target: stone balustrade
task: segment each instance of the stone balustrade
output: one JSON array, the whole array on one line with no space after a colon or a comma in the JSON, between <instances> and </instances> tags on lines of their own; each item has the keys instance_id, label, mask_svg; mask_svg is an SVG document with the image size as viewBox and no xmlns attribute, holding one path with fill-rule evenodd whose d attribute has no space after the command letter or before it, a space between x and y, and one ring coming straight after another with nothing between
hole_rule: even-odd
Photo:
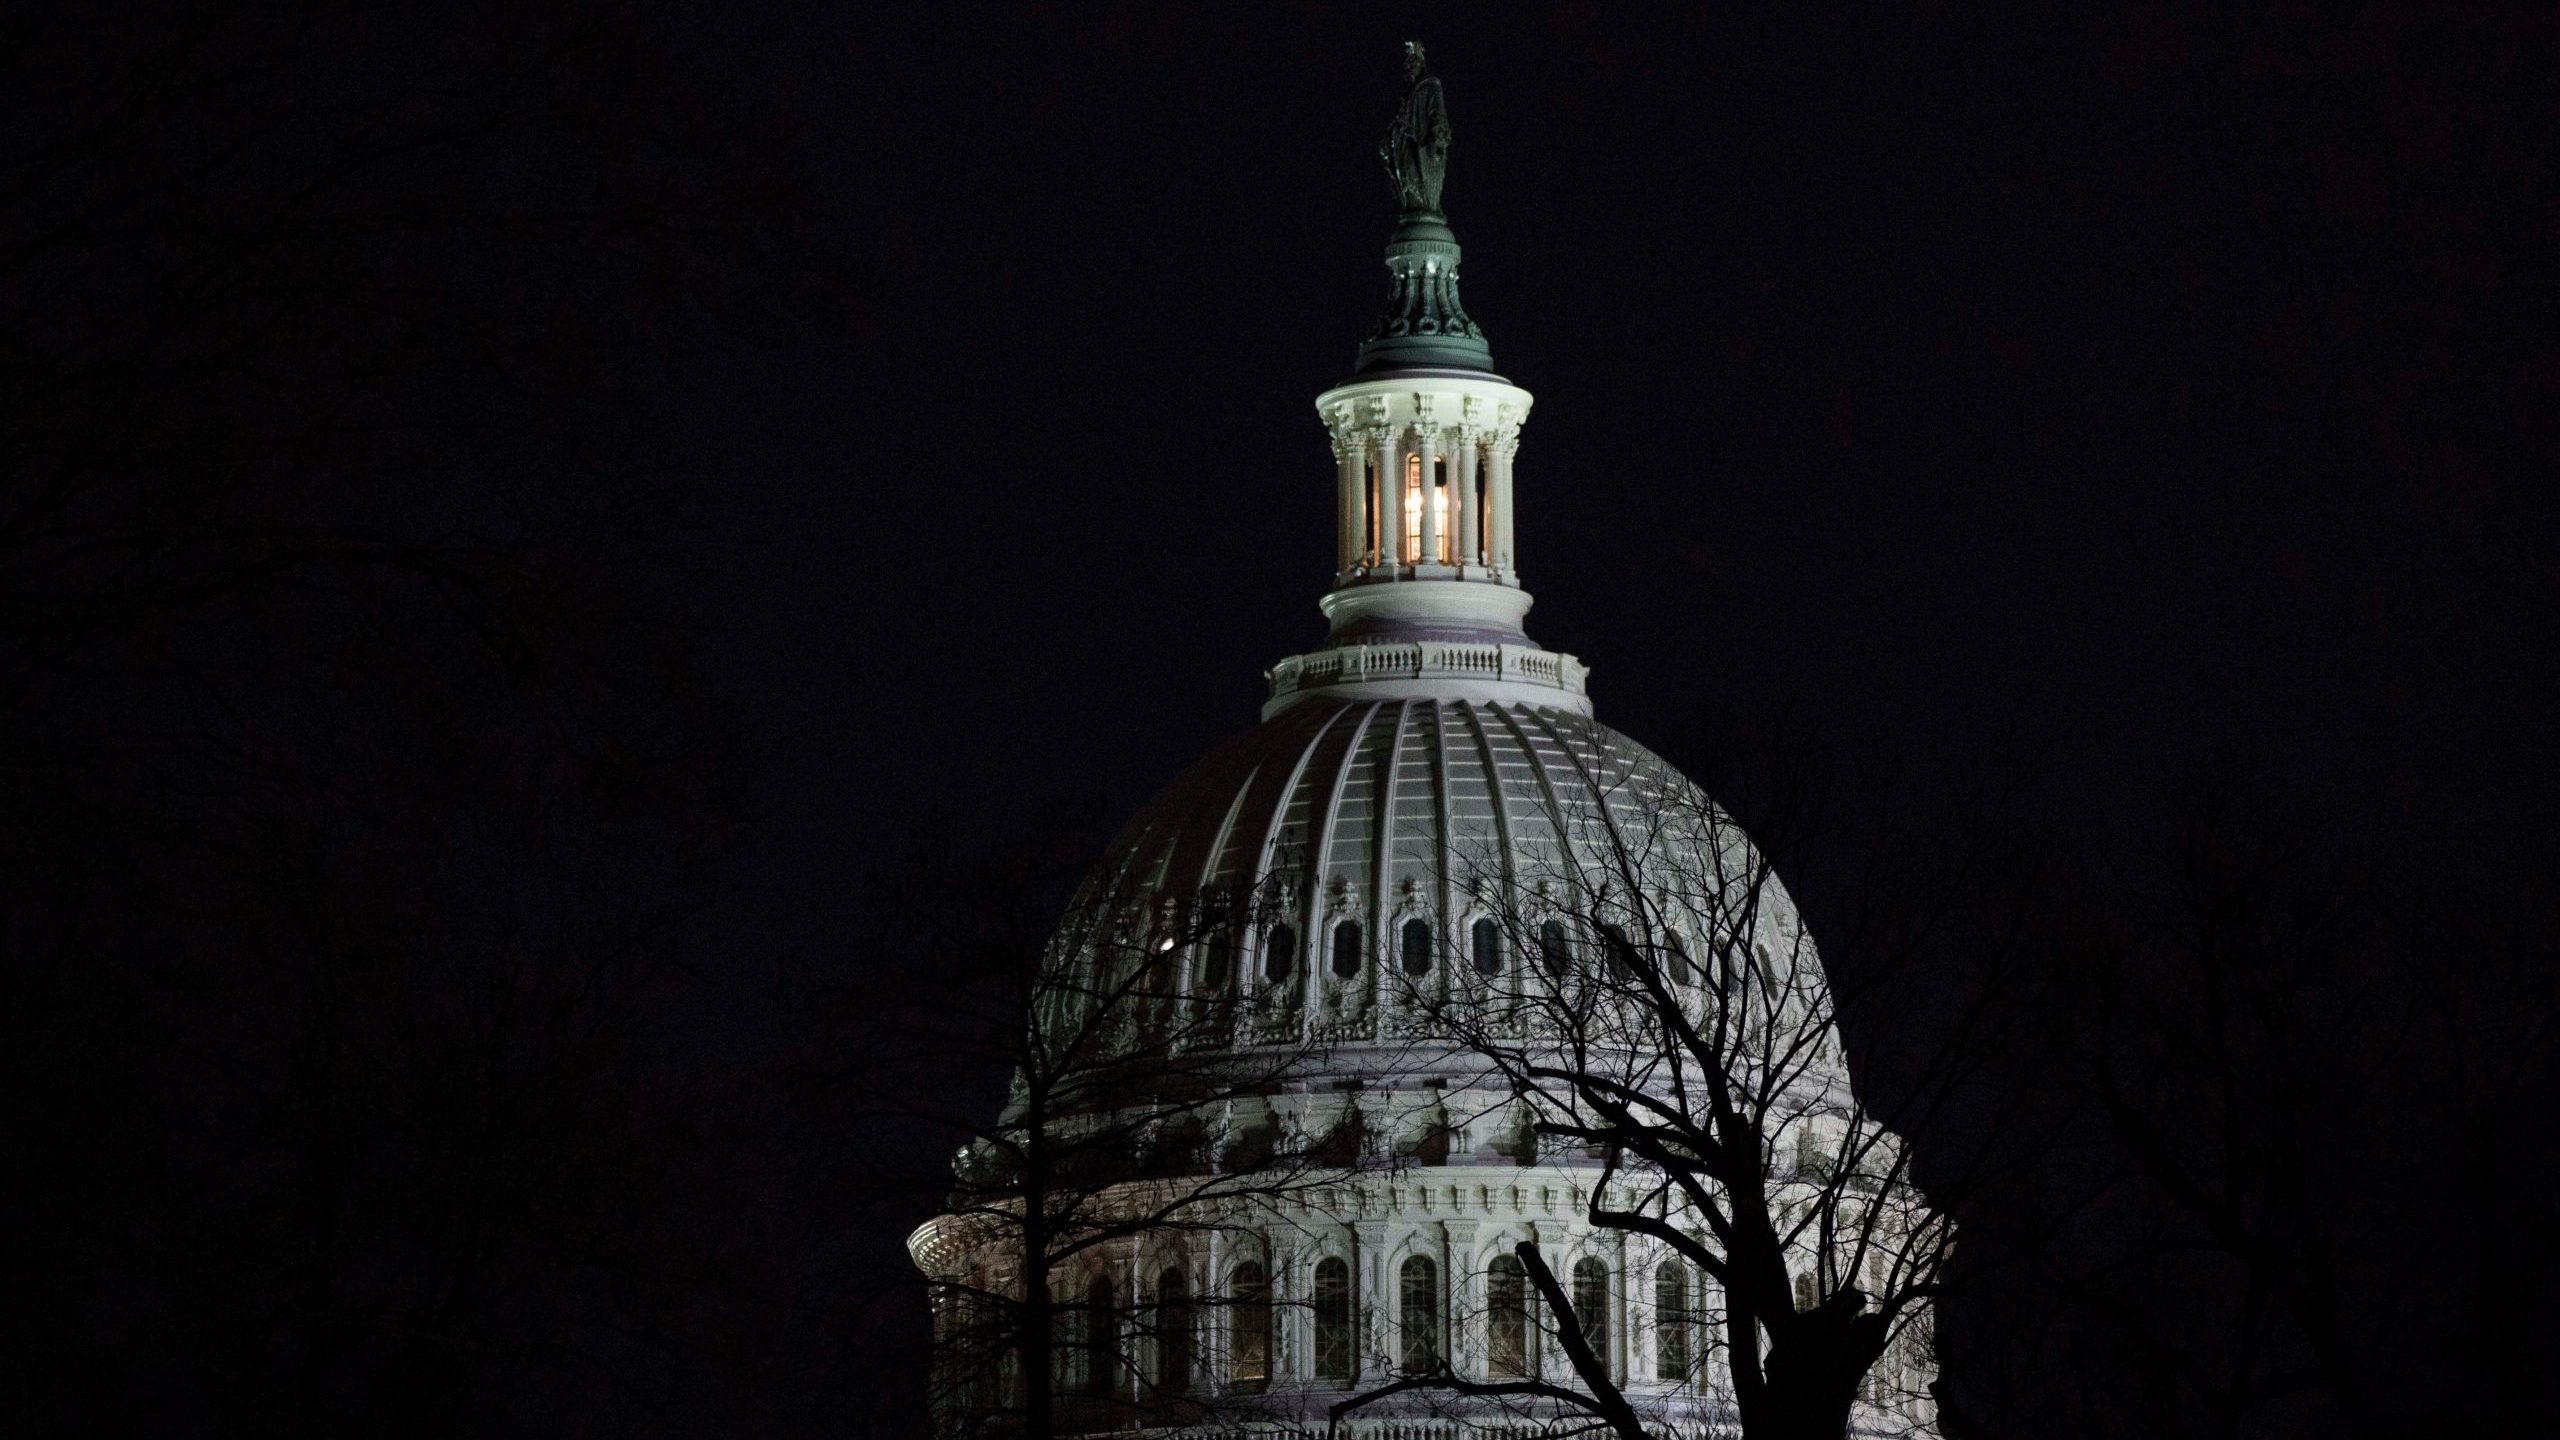
<instances>
[{"instance_id":1,"label":"stone balustrade","mask_svg":"<svg viewBox=\"0 0 2560 1440\"><path fill-rule=\"evenodd\" d=\"M1449 679L1521 683L1553 689L1576 697L1586 694L1587 667L1573 657L1527 645L1420 641L1377 645L1350 645L1287 658L1266 672L1272 701L1304 691L1372 682L1396 680Z\"/></svg>"}]
</instances>

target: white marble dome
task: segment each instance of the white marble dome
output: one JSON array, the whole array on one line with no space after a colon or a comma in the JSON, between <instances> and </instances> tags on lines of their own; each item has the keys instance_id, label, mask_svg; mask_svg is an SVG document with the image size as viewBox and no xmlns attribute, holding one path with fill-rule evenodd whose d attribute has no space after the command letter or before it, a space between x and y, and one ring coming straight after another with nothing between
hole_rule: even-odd
<instances>
[{"instance_id":1,"label":"white marble dome","mask_svg":"<svg viewBox=\"0 0 2560 1440\"><path fill-rule=\"evenodd\" d=\"M985 1335L973 1312L1033 1294L1031 1342L1000 1331L1003 1357L1046 1351L1055 1386L1029 1386L1004 1357L957 1367L937 1416L947 1436L999 1434L1013 1395L1055 1395L1047 1432L1312 1433L1333 1406L1406 1376L1567 1378L1566 1361L1519 1288L1524 1242L1569 1286L1573 1321L1616 1385L1684 1437L1732 1431L1734 1395L1714 1350L1720 1304L1708 1277L1656 1238L1591 1223L1603 1158L1528 1125L1530 1104L1458 1035L1546 1036L1533 996L1583 993L1575 975L1664 976L1735 1012L1813 1020L1779 1070L1795 1103L1769 1141L1770 1193L1792 1202L1848 1089L1813 953L1792 905L1734 825L1674 767L1593 719L1583 665L1527 636L1514 465L1533 397L1493 371L1482 331L1458 306L1456 238L1438 212L1406 212L1386 250L1393 296L1353 375L1315 398L1333 456L1334 562L1325 644L1272 666L1261 724L1192 764L1137 814L1110 848L1046 958L1072 981L1038 1007L1053 1080L1128 1057L1290 1058L1267 1082L1115 1092L1081 1110L1017 1097L998 1127L1014 1135L1102 1135L1095 1193L1065 1207L1096 1233L1053 1264L1023 1255L1020 1217L1050 1219L1047 1196L980 1197L918 1227L910 1251L935 1282L940 1333ZM1403 1391L1338 1430L1368 1440L1438 1440L1518 1429L1497 1410ZM1259 1193L1246 1180L1276 1133L1386 1140L1392 1165L1336 1166L1311 1188ZM1860 1407L1857 1433L1927 1434L1926 1414ZM1625 1057L1660 1053L1659 1030L1633 1025L1613 1045ZM1789 1256L1803 1298L1818 1269L1809 1253ZM1629 965L1634 934L1661 966ZM1745 1030L1734 1064L1755 1065Z\"/></svg>"},{"instance_id":2,"label":"white marble dome","mask_svg":"<svg viewBox=\"0 0 2560 1440\"><path fill-rule=\"evenodd\" d=\"M1585 887L1633 878L1645 887L1651 927L1698 937L1731 920L1712 912L1730 896L1710 892L1741 863L1739 832L1710 818L1709 801L1668 763L1577 709L1505 699L1363 694L1349 685L1290 703L1262 725L1200 759L1137 814L1120 836L1096 884L1131 913L1115 917L1120 934L1152 922L1168 898L1233 896L1234 938L1187 946L1182 991L1258 997L1269 1020L1333 1043L1397 1040L1415 1014L1473 981L1507 974L1546 911L1576 925L1609 906ZM1793 936L1795 919L1780 890L1763 876L1755 896L1763 922Z\"/></svg>"}]
</instances>

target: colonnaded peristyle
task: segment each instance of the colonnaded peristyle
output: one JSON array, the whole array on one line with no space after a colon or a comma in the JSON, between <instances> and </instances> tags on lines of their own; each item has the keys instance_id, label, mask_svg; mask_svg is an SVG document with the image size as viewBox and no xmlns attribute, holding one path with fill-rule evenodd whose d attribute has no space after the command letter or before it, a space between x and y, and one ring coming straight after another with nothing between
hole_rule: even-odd
<instances>
[{"instance_id":1,"label":"colonnaded peristyle","mask_svg":"<svg viewBox=\"0 0 2560 1440\"><path fill-rule=\"evenodd\" d=\"M1134 954L1188 1007L1218 1006L1218 1026L1182 1028L1180 1043L1300 1057L1248 1092L1206 1097L1188 1150L1202 1176L1238 1165L1252 1134L1367 1135L1368 1151L1280 1192L1235 1185L1230 1198L1092 1247L1047 1280L1060 1309L1052 1366L1058 1431L1320 1429L1331 1406L1410 1375L1493 1379L1567 1373L1512 1247L1536 1240L1611 1377L1673 1432L1728 1433L1736 1420L1717 1352L1713 1283L1662 1247L1586 1219L1602 1158L1530 1135L1526 1106L1452 1033L1451 1014L1483 1014L1607 941L1591 932L1595 883L1641 889L1687 982L1718 985L1739 865L1713 805L1670 765L1593 720L1584 665L1526 634L1516 462L1533 397L1495 371L1484 332L1459 302L1459 247L1439 204L1449 132L1436 81L1417 62L1385 154L1403 208L1386 252L1391 300L1348 377L1315 398L1332 445L1337 522L1325 644L1272 665L1260 726L1191 766L1132 821L1101 864L1058 951L1082 1005L1116 990L1107 972ZM944 1215L914 1232L912 1256L950 1295L1018 1291L1020 1257L983 1225ZM1530 1427L1518 1414L1419 1391L1355 1413L1343 1433L1415 1440ZM1760 878L1741 940L1769 965L1819 968L1784 889ZM1863 1394L1853 1429L1927 1435L1925 1356L1896 1355L1902 1373ZM973 1410L1002 1411L1023 1382L1017 1357L989 1356L986 1374L941 1393L945 1433L974 1434ZM1834 1038L1806 1071L1796 1152L1808 1155L1849 1082ZM1132 1162L1132 1207L1184 1182ZM968 1307L951 1301L935 1317L948 1332ZM1536 1007L1512 1007L1513 1024L1538 1024Z\"/></svg>"}]
</instances>

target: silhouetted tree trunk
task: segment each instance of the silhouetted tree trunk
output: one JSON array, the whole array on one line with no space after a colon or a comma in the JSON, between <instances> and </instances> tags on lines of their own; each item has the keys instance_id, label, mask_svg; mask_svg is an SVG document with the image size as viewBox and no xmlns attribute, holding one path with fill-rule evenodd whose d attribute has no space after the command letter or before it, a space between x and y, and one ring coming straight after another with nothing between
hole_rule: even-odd
<instances>
[{"instance_id":1,"label":"silhouetted tree trunk","mask_svg":"<svg viewBox=\"0 0 2560 1440\"><path fill-rule=\"evenodd\" d=\"M1743 1434L1761 1440L1840 1440L1864 1400L1862 1426L1926 1427L1932 1312L1945 1291L1956 1231L1947 1197L1994 1185L2034 1143L2025 1132L1940 1134L1947 1111L1998 1105L1986 1078L2020 1012L2009 912L1985 881L2021 863L1986 835L1900 877L1863 876L1871 911L1846 937L1871 1045L1936 953L1961 940L1970 967L1926 972L1949 992L1900 1019L1928 1027L1881 1092L1856 1090L1833 985L1795 901L1778 882L1769 846L1794 849L1814 801L1808 756L1779 753L1757 770L1769 792L1747 837L1734 815L1659 763L1596 730L1571 737L1571 761L1601 803L1581 806L1551 846L1460 858L1453 885L1500 921L1517 964L1454 984L1433 1018L1526 1112L1546 1154L1597 1160L1572 1176L1591 1226L1646 1241L1703 1277L1695 1315L1715 1342L1690 1383L1726 1391ZM1670 1396L1632 1397L1576 1334L1574 1312L1556 1299L1542 1319L1571 1373L1528 1388L1492 1386L1473 1376L1412 1377L1336 1408L1346 1415L1390 1394L1534 1395L1631 1440L1673 1423ZM1938 1142L1930 1193L1917 1179L1918 1137ZM1554 1290L1554 1278L1524 1250L1532 1283ZM1974 1108L1970 1125L1998 1129Z\"/></svg>"}]
</instances>

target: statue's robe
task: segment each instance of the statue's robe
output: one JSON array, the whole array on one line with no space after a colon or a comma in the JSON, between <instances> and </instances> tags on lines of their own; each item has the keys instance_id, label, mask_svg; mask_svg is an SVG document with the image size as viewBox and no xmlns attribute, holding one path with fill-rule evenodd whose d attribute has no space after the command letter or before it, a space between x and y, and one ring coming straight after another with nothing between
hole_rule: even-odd
<instances>
[{"instance_id":1,"label":"statue's robe","mask_svg":"<svg viewBox=\"0 0 2560 1440\"><path fill-rule=\"evenodd\" d=\"M1383 151L1390 171L1398 183L1403 209L1437 213L1445 174L1449 128L1439 80L1427 74L1408 91L1391 125Z\"/></svg>"}]
</instances>

